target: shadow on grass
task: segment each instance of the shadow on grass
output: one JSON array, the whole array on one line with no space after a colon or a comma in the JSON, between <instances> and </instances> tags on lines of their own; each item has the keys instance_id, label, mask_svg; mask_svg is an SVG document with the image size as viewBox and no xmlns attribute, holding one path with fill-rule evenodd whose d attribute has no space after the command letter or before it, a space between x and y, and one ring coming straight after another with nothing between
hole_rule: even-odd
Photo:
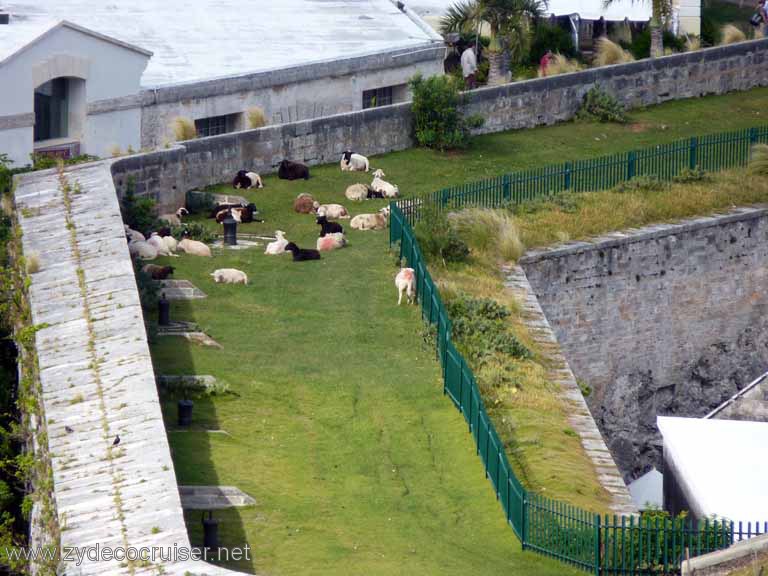
<instances>
[{"instance_id":1,"label":"shadow on grass","mask_svg":"<svg viewBox=\"0 0 768 576\"><path fill-rule=\"evenodd\" d=\"M237 393L219 393L215 395L198 390L179 388L168 389L157 386L176 475L179 486L217 486L221 484L214 458L214 436L227 435L227 431L221 429L216 406L217 401L238 401ZM218 528L219 551L209 551L208 561L231 569L255 573L252 543L248 543L241 515L237 508L212 511L213 517L219 521ZM156 336L157 310L145 311L151 324L151 346L156 375L204 375L196 370L192 347L202 346L177 336ZM203 518L208 518L208 511L184 509L184 516L192 547L202 547L204 543ZM196 322L193 306L188 300L171 301L171 321ZM188 399L194 402L191 426L179 426L179 400ZM162 353L158 359L154 352L156 348L170 346L173 352L173 362L170 366ZM233 555L233 550L243 550L247 543L251 548L247 559Z\"/></svg>"}]
</instances>

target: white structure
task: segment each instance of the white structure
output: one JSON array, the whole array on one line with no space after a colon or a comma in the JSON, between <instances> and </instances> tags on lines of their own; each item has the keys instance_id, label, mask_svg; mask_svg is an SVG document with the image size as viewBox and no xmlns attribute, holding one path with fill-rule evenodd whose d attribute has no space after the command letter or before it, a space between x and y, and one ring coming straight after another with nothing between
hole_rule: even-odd
<instances>
[{"instance_id":1,"label":"white structure","mask_svg":"<svg viewBox=\"0 0 768 576\"><path fill-rule=\"evenodd\" d=\"M394 0L336 0L325 2L304 0L202 0L191 3L184 0L135 0L128 5L87 0L37 0L33 3L12 0L2 6L10 15L10 24L0 25L0 85L16 85L16 75L42 65L58 53L88 61L90 78L86 92L89 117L92 108L121 139L102 133L102 122L84 122L85 134L73 129L71 139L80 138L81 151L104 156L114 147L153 148L174 141L172 123L178 116L194 121L199 135L206 136L248 128L247 111L254 106L263 110L269 124L308 119L407 100L407 81L415 74L442 74L445 50L442 38L409 9ZM0 99L0 129L31 127L32 100L19 92L25 104L20 108ZM0 132L0 153L12 151L14 161L28 162L29 142L11 143L11 134ZM44 88L38 100L56 101L62 89L60 84ZM127 116L140 121L140 139L121 128ZM12 70L3 65L6 58L17 53L25 55ZM51 28L64 32L56 43L48 42ZM75 20L79 26L55 23L65 19ZM117 55L113 47L121 47L124 53Z\"/></svg>"},{"instance_id":2,"label":"white structure","mask_svg":"<svg viewBox=\"0 0 768 576\"><path fill-rule=\"evenodd\" d=\"M768 476L768 423L744 421L668 417L658 417L657 424L664 441L664 494L665 508L674 513L687 509L698 518L714 516L738 522L768 521L768 492L765 487Z\"/></svg>"},{"instance_id":3,"label":"white structure","mask_svg":"<svg viewBox=\"0 0 768 576\"><path fill-rule=\"evenodd\" d=\"M33 150L55 149L104 156L114 145L140 147L139 80L151 55L148 51L103 35L67 21L51 22L13 22L0 25L0 153L6 153L16 165L28 164ZM110 105L116 100L133 102L133 108Z\"/></svg>"},{"instance_id":4,"label":"white structure","mask_svg":"<svg viewBox=\"0 0 768 576\"><path fill-rule=\"evenodd\" d=\"M633 502L639 510L644 510L650 507L661 509L663 506L663 475L654 468L648 472L630 483L628 487Z\"/></svg>"}]
</instances>

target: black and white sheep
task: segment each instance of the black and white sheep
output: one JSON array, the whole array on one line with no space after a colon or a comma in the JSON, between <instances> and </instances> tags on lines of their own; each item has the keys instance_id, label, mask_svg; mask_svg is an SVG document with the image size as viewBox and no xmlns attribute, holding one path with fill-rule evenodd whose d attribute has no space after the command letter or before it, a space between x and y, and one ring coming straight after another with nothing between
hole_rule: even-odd
<instances>
[{"instance_id":1,"label":"black and white sheep","mask_svg":"<svg viewBox=\"0 0 768 576\"><path fill-rule=\"evenodd\" d=\"M264 188L264 186L260 175L254 172L249 172L245 170L239 170L237 173L232 183L233 188L238 189L246 189L255 188L259 189Z\"/></svg>"},{"instance_id":2,"label":"black and white sheep","mask_svg":"<svg viewBox=\"0 0 768 576\"><path fill-rule=\"evenodd\" d=\"M339 224L335 222L329 222L326 216L322 215L316 218L316 223L321 226L320 237L323 237L327 234L339 233L343 233L343 227Z\"/></svg>"},{"instance_id":3,"label":"black and white sheep","mask_svg":"<svg viewBox=\"0 0 768 576\"><path fill-rule=\"evenodd\" d=\"M369 172L369 159L362 155L355 153L350 150L346 150L343 154L340 163L340 167L342 171L360 171Z\"/></svg>"}]
</instances>

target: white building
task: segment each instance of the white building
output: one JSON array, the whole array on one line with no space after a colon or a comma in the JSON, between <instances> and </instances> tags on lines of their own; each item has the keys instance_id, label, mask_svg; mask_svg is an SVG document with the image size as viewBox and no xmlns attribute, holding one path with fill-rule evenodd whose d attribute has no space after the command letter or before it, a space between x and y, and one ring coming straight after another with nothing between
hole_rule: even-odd
<instances>
[{"instance_id":1,"label":"white building","mask_svg":"<svg viewBox=\"0 0 768 576\"><path fill-rule=\"evenodd\" d=\"M415 74L442 74L445 48L441 37L401 2L394 0L195 0L133 0L130 5L82 0L37 0L33 3L13 0L2 5L10 16L9 23L0 25L0 86L13 86L13 95L0 94L0 153L6 153L19 165L27 164L32 150L78 151L106 157L115 149L160 147L174 140L172 125L177 116L194 121L198 135L212 135L247 128L247 111L254 106L263 110L269 124L295 121L407 100L407 81Z\"/></svg>"}]
</instances>

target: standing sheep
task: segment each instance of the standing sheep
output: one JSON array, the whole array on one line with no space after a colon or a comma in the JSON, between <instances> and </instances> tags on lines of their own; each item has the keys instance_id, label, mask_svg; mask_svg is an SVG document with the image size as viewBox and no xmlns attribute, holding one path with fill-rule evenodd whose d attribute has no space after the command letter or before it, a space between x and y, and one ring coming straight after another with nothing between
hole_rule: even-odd
<instances>
[{"instance_id":1,"label":"standing sheep","mask_svg":"<svg viewBox=\"0 0 768 576\"><path fill-rule=\"evenodd\" d=\"M188 210L184 207L180 207L174 214L163 214L159 216L159 220L164 221L173 226L180 226L182 222L183 217L189 214Z\"/></svg>"},{"instance_id":2,"label":"standing sheep","mask_svg":"<svg viewBox=\"0 0 768 576\"><path fill-rule=\"evenodd\" d=\"M340 167L342 171L360 171L369 172L369 161L365 156L355 153L350 150L346 150L343 154L340 163Z\"/></svg>"},{"instance_id":3,"label":"standing sheep","mask_svg":"<svg viewBox=\"0 0 768 576\"><path fill-rule=\"evenodd\" d=\"M223 269L216 269L211 275L216 283L235 284L241 284L248 285L248 280L247 275L243 272L239 270L230 268Z\"/></svg>"},{"instance_id":4,"label":"standing sheep","mask_svg":"<svg viewBox=\"0 0 768 576\"><path fill-rule=\"evenodd\" d=\"M407 294L407 301L410 305L414 301L415 289L415 270L412 268L401 268L395 279L395 284L398 291L398 307L401 303L403 294Z\"/></svg>"}]
</instances>

